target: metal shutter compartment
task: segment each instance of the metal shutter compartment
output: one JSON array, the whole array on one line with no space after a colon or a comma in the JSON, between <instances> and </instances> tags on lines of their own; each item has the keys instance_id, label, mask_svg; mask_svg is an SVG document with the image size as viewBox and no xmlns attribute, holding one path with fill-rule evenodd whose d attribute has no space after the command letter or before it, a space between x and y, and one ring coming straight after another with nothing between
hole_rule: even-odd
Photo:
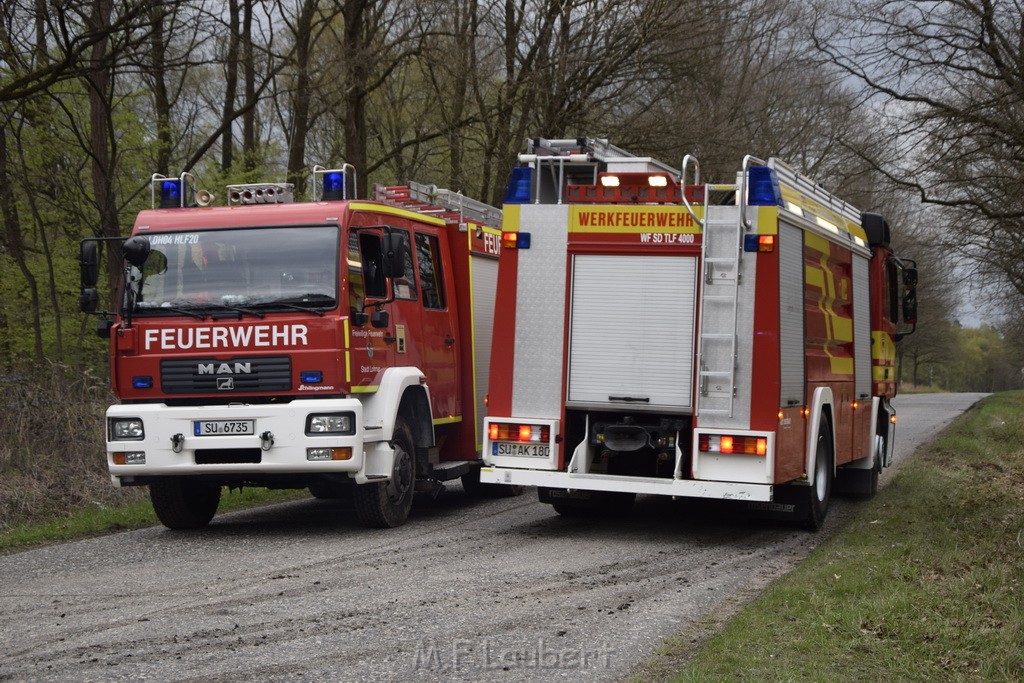
<instances>
[{"instance_id":1,"label":"metal shutter compartment","mask_svg":"<svg viewBox=\"0 0 1024 683\"><path fill-rule=\"evenodd\" d=\"M858 397L870 396L872 380L871 357L870 301L869 294L869 271L867 258L854 254L852 263L853 293L855 379L855 392Z\"/></svg>"},{"instance_id":2,"label":"metal shutter compartment","mask_svg":"<svg viewBox=\"0 0 1024 683\"><path fill-rule=\"evenodd\" d=\"M805 402L805 357L806 353L804 334L805 315L804 306L805 284L802 231L798 228L782 223L779 229L780 304L780 328L779 332L780 350L780 406L801 405Z\"/></svg>"},{"instance_id":3,"label":"metal shutter compartment","mask_svg":"<svg viewBox=\"0 0 1024 683\"><path fill-rule=\"evenodd\" d=\"M638 410L646 408L668 408L686 412L692 411L692 398L697 257L672 256L627 256L581 255L573 258L568 385L568 402L577 406L628 408Z\"/></svg>"}]
</instances>

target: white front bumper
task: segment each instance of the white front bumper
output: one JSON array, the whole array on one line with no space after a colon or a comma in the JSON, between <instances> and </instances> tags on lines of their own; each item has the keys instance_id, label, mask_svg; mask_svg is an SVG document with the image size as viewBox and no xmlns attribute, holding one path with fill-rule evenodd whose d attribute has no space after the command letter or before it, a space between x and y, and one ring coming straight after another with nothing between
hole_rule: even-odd
<instances>
[{"instance_id":1,"label":"white front bumper","mask_svg":"<svg viewBox=\"0 0 1024 683\"><path fill-rule=\"evenodd\" d=\"M170 407L163 404L114 405L108 409L107 457L110 473L116 485L121 477L216 474L352 473L355 478L364 480L368 464L373 463L371 474L390 474L390 467L379 460L394 453L390 446L381 440L381 430L364 430L362 402L354 399L309 399L280 404L244 404L221 406ZM306 419L312 413L328 413L349 412L354 414L355 433L351 435L305 435ZM255 420L254 435L194 436L195 420ZM249 449L250 455L259 450L259 462L196 464L196 451L204 449ZM143 420L144 438L140 440L111 440L109 420L116 417L134 417ZM335 448L350 447L352 454L349 460L307 461L307 447ZM114 452L140 452L145 452L145 464L114 464ZM274 443L260 436L269 432ZM175 441L180 442L180 449L176 450Z\"/></svg>"}]
</instances>

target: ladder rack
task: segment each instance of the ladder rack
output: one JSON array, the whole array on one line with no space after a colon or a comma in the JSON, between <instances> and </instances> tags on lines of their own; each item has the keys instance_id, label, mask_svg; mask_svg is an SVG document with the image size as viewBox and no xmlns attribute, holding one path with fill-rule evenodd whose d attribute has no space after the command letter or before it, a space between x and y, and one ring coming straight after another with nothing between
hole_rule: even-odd
<instances>
[{"instance_id":1,"label":"ladder rack","mask_svg":"<svg viewBox=\"0 0 1024 683\"><path fill-rule=\"evenodd\" d=\"M483 202L466 197L460 192L455 192L432 185L422 184L410 181L405 185L388 186L374 185L374 199L380 201L421 213L435 215L446 220L455 220L460 223L469 222L491 227L500 228L502 220L502 211Z\"/></svg>"}]
</instances>

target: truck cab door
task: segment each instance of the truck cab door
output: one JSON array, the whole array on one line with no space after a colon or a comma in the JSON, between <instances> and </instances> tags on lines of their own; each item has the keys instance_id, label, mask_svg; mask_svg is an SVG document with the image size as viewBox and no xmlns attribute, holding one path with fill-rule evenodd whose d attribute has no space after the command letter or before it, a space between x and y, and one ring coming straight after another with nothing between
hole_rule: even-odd
<instances>
[{"instance_id":1,"label":"truck cab door","mask_svg":"<svg viewBox=\"0 0 1024 683\"><path fill-rule=\"evenodd\" d=\"M418 312L422 337L419 350L421 366L428 379L434 420L440 420L461 416L464 407L460 399L459 352L460 343L457 337L457 325L454 301L449 300L453 293L447 281L451 274L450 261L446 262L447 247L446 234L442 231L417 231L413 233L412 251L415 257L416 280L418 285Z\"/></svg>"}]
</instances>

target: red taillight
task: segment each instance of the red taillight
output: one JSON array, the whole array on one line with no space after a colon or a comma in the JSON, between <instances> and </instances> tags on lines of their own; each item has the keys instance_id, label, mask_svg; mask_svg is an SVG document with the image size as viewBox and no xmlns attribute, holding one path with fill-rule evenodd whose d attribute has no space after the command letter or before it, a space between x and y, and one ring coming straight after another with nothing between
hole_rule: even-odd
<instances>
[{"instance_id":1,"label":"red taillight","mask_svg":"<svg viewBox=\"0 0 1024 683\"><path fill-rule=\"evenodd\" d=\"M488 433L490 441L533 442L548 442L550 438L550 427L545 425L514 423L490 423Z\"/></svg>"},{"instance_id":2,"label":"red taillight","mask_svg":"<svg viewBox=\"0 0 1024 683\"><path fill-rule=\"evenodd\" d=\"M726 435L716 435L700 434L698 440L698 448L700 452L710 453L737 454L763 456L767 455L767 437Z\"/></svg>"}]
</instances>

